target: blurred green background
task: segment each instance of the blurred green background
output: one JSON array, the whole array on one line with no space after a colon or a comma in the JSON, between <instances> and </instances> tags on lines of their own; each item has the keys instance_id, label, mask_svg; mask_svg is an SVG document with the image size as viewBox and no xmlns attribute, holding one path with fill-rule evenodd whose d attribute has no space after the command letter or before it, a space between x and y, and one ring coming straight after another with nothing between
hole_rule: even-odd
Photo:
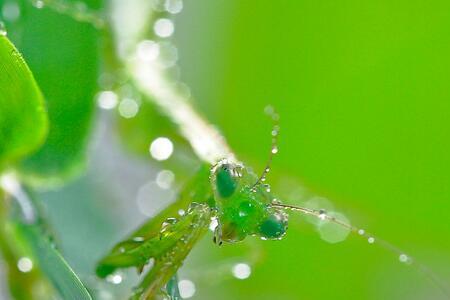
<instances>
[{"instance_id":1,"label":"blurred green background","mask_svg":"<svg viewBox=\"0 0 450 300\"><path fill-rule=\"evenodd\" d=\"M178 47L181 79L191 87L197 109L222 131L240 159L258 170L263 170L270 146L270 122L262 112L266 104L274 105L281 116L280 154L275 158L269 178L275 192L286 202L305 200L300 187L327 198L355 224L391 242L432 269L446 283L450 283L450 171L450 87L450 1L218 1L185 1L183 11L176 16L174 44ZM358 237L351 237L340 244L329 244L300 216L292 215L287 237L281 241L261 241L251 237L241 244L218 247L212 243L210 234L194 251L179 275L196 283L196 299L447 299L432 282L413 268L399 263L397 256ZM89 285L98 286L93 276L94 264L116 242L145 218L136 205L137 192L165 166L128 154L121 145L114 130L112 112L95 113L86 174L60 189L40 193L60 239L67 259ZM44 37L55 27L48 18L56 18L79 33L61 40L61 52L71 43L77 46L70 55L98 65L96 42L100 36L94 30L48 10L32 11L20 30ZM16 42L45 93L45 78L34 69L40 55L32 53L33 45L22 45ZM242 261L251 263L252 275L244 281L231 277L231 264ZM102 294L102 298L123 299L123 289L105 284L109 291ZM81 73L77 78L91 78L82 73L98 67L74 62ZM41 54L58 49L38 49ZM134 279L130 274L124 285Z\"/></svg>"}]
</instances>

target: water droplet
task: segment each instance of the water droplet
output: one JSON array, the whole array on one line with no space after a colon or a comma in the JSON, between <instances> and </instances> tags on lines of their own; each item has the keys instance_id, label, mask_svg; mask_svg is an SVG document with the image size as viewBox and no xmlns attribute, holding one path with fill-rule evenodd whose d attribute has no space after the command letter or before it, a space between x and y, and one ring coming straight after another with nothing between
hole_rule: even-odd
<instances>
[{"instance_id":1,"label":"water droplet","mask_svg":"<svg viewBox=\"0 0 450 300\"><path fill-rule=\"evenodd\" d=\"M264 109L264 111L267 115L271 115L274 114L274 109L271 105L267 105Z\"/></svg>"},{"instance_id":2,"label":"water droplet","mask_svg":"<svg viewBox=\"0 0 450 300\"><path fill-rule=\"evenodd\" d=\"M12 22L16 21L20 16L20 8L17 2L13 1L6 1L3 6L2 9L2 13L5 20Z\"/></svg>"},{"instance_id":3,"label":"water droplet","mask_svg":"<svg viewBox=\"0 0 450 300\"><path fill-rule=\"evenodd\" d=\"M123 279L121 275L117 274L111 274L106 277L106 279L107 281L113 284L117 285L121 283Z\"/></svg>"},{"instance_id":4,"label":"water droplet","mask_svg":"<svg viewBox=\"0 0 450 300\"><path fill-rule=\"evenodd\" d=\"M320 209L319 212L319 217L321 220L325 220L327 217L326 211L324 209Z\"/></svg>"},{"instance_id":5,"label":"water droplet","mask_svg":"<svg viewBox=\"0 0 450 300\"><path fill-rule=\"evenodd\" d=\"M200 205L200 204L196 202L192 202L189 206L188 209L188 213L190 213L194 210L198 208Z\"/></svg>"},{"instance_id":6,"label":"water droplet","mask_svg":"<svg viewBox=\"0 0 450 300\"><path fill-rule=\"evenodd\" d=\"M302 205L305 207L314 210L318 210L318 211L322 210L327 211L334 211L333 206L328 199L321 197L314 197L312 198L311 198ZM323 220L311 215L306 215L308 216L305 216L306 221L317 226L324 222L323 221Z\"/></svg>"},{"instance_id":7,"label":"water droplet","mask_svg":"<svg viewBox=\"0 0 450 300\"><path fill-rule=\"evenodd\" d=\"M196 289L195 285L192 281L185 279L178 281L178 286L180 294L181 297L185 299L193 297L196 291Z\"/></svg>"},{"instance_id":8,"label":"water droplet","mask_svg":"<svg viewBox=\"0 0 450 300\"><path fill-rule=\"evenodd\" d=\"M345 224L350 225L349 220L343 214L336 212L329 212L327 215L324 210L323 210L319 217L322 220L318 223L317 228L320 235L322 239L330 243L337 243L345 240L350 233L351 229L334 223L330 220L333 219L337 220L340 222ZM325 217L320 217L323 215Z\"/></svg>"},{"instance_id":9,"label":"water droplet","mask_svg":"<svg viewBox=\"0 0 450 300\"><path fill-rule=\"evenodd\" d=\"M169 189L172 185L174 181L175 177L174 173L172 171L168 170L163 170L157 173L156 181L157 185L163 189Z\"/></svg>"},{"instance_id":10,"label":"water droplet","mask_svg":"<svg viewBox=\"0 0 450 300\"><path fill-rule=\"evenodd\" d=\"M178 215L183 216L185 215L185 210L183 209L179 209L178 211Z\"/></svg>"},{"instance_id":11,"label":"water droplet","mask_svg":"<svg viewBox=\"0 0 450 300\"><path fill-rule=\"evenodd\" d=\"M26 273L30 272L33 268L33 263L31 259L27 257L23 257L19 259L17 263L17 268L18 268L20 272Z\"/></svg>"},{"instance_id":12,"label":"water droplet","mask_svg":"<svg viewBox=\"0 0 450 300\"><path fill-rule=\"evenodd\" d=\"M160 231L160 238L161 238L165 237L171 233L172 233L172 226L178 222L178 219L174 218L168 218L162 223Z\"/></svg>"},{"instance_id":13,"label":"water droplet","mask_svg":"<svg viewBox=\"0 0 450 300\"><path fill-rule=\"evenodd\" d=\"M369 237L368 239L368 243L371 244L372 244L376 241L375 240L373 237Z\"/></svg>"},{"instance_id":14,"label":"water droplet","mask_svg":"<svg viewBox=\"0 0 450 300\"><path fill-rule=\"evenodd\" d=\"M215 231L218 225L218 221L217 217L213 217L212 219L211 217L211 222L209 226L209 230L213 232Z\"/></svg>"},{"instance_id":15,"label":"water droplet","mask_svg":"<svg viewBox=\"0 0 450 300\"><path fill-rule=\"evenodd\" d=\"M163 222L162 226L164 227L165 226L176 224L178 221L178 219L174 218L168 218Z\"/></svg>"},{"instance_id":16,"label":"water droplet","mask_svg":"<svg viewBox=\"0 0 450 300\"><path fill-rule=\"evenodd\" d=\"M142 237L133 237L132 240L134 242L143 242L145 239Z\"/></svg>"},{"instance_id":17,"label":"water droplet","mask_svg":"<svg viewBox=\"0 0 450 300\"><path fill-rule=\"evenodd\" d=\"M399 261L403 263L411 263L411 259L408 255L404 254L400 254L399 257Z\"/></svg>"},{"instance_id":18,"label":"water droplet","mask_svg":"<svg viewBox=\"0 0 450 300\"><path fill-rule=\"evenodd\" d=\"M165 68L169 68L174 66L178 59L178 51L177 49L172 43L168 42L161 42L160 44L159 42L160 48L159 62L161 63L161 67Z\"/></svg>"},{"instance_id":19,"label":"water droplet","mask_svg":"<svg viewBox=\"0 0 450 300\"><path fill-rule=\"evenodd\" d=\"M5 36L7 35L7 31L5 25L1 20L0 23L0 36Z\"/></svg>"},{"instance_id":20,"label":"water droplet","mask_svg":"<svg viewBox=\"0 0 450 300\"><path fill-rule=\"evenodd\" d=\"M143 61L148 62L154 61L159 55L160 51L160 49L159 44L151 40L143 40L138 44L137 49L137 57Z\"/></svg>"},{"instance_id":21,"label":"water droplet","mask_svg":"<svg viewBox=\"0 0 450 300\"><path fill-rule=\"evenodd\" d=\"M45 3L44 2L43 0L32 0L32 5L37 8L39 9L43 8Z\"/></svg>"},{"instance_id":22,"label":"water droplet","mask_svg":"<svg viewBox=\"0 0 450 300\"><path fill-rule=\"evenodd\" d=\"M358 232L359 235L364 235L365 234L365 230L361 229L359 229Z\"/></svg>"},{"instance_id":23,"label":"water droplet","mask_svg":"<svg viewBox=\"0 0 450 300\"><path fill-rule=\"evenodd\" d=\"M106 110L110 110L116 107L118 102L118 97L114 92L110 91L103 91L99 93L98 93L96 99L97 97L97 102L99 107Z\"/></svg>"},{"instance_id":24,"label":"water droplet","mask_svg":"<svg viewBox=\"0 0 450 300\"><path fill-rule=\"evenodd\" d=\"M274 146L276 147L273 147L271 151L273 155L274 154L278 153L278 147Z\"/></svg>"},{"instance_id":25,"label":"water droplet","mask_svg":"<svg viewBox=\"0 0 450 300\"><path fill-rule=\"evenodd\" d=\"M140 212L146 216L151 217L155 216L157 214L167 206L167 203L174 201L177 195L175 190L171 189L163 189L158 186L156 182L150 182L141 186L138 191L136 198L136 202Z\"/></svg>"},{"instance_id":26,"label":"water droplet","mask_svg":"<svg viewBox=\"0 0 450 300\"><path fill-rule=\"evenodd\" d=\"M165 4L165 8L168 12L172 14L176 14L181 12L183 8L183 1L181 0L166 0Z\"/></svg>"},{"instance_id":27,"label":"water droplet","mask_svg":"<svg viewBox=\"0 0 450 300\"><path fill-rule=\"evenodd\" d=\"M242 279L240 280L247 279L251 274L251 268L248 264L244 263L238 263L232 267L232 275L238 279Z\"/></svg>"},{"instance_id":28,"label":"water droplet","mask_svg":"<svg viewBox=\"0 0 450 300\"><path fill-rule=\"evenodd\" d=\"M170 37L173 33L175 28L174 29L174 24L172 21L172 20L165 18L161 18L156 21L154 25L154 31L156 34L157 35L164 38L166 37Z\"/></svg>"},{"instance_id":29,"label":"water droplet","mask_svg":"<svg viewBox=\"0 0 450 300\"><path fill-rule=\"evenodd\" d=\"M152 142L150 146L150 153L153 158L159 161L167 160L172 154L173 152L173 144L170 139L169 139L165 137L159 137L152 141Z\"/></svg>"},{"instance_id":30,"label":"water droplet","mask_svg":"<svg viewBox=\"0 0 450 300\"><path fill-rule=\"evenodd\" d=\"M280 202L277 198L273 198L272 201L273 204L281 204L281 200Z\"/></svg>"},{"instance_id":31,"label":"water droplet","mask_svg":"<svg viewBox=\"0 0 450 300\"><path fill-rule=\"evenodd\" d=\"M118 108L119 112L120 115L125 118L132 118L136 116L139 110L139 106L137 102L133 99L129 98L124 98L120 103Z\"/></svg>"}]
</instances>

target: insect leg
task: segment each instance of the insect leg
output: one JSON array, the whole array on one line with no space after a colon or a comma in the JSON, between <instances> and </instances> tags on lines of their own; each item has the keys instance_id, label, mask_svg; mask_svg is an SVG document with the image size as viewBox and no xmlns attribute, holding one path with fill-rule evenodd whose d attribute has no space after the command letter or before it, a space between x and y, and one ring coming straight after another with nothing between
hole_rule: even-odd
<instances>
[{"instance_id":1,"label":"insect leg","mask_svg":"<svg viewBox=\"0 0 450 300\"><path fill-rule=\"evenodd\" d=\"M144 253L146 248L155 249L154 244L158 242L162 224L167 220L171 218L180 218L180 210L186 210L191 202L202 203L211 203L212 195L211 187L209 181L210 169L209 165L204 164L199 170L194 178L188 182L181 191L177 200L156 216L145 223L123 241L117 244L106 257L102 259L97 270L97 275L104 277L113 272L116 267L126 267L138 264L136 253ZM143 261L148 261L150 255L143 255ZM131 251L136 248L136 251Z\"/></svg>"},{"instance_id":2,"label":"insect leg","mask_svg":"<svg viewBox=\"0 0 450 300\"><path fill-rule=\"evenodd\" d=\"M142 281L136 289L131 299L138 300L153 299L159 294L161 290L174 275L181 266L184 260L199 239L207 232L209 223L210 223L211 211L208 206L200 204L191 209L186 216L190 216L190 223L182 231L182 236L177 241L175 245L161 256L155 259L155 263L151 270L147 273Z\"/></svg>"}]
</instances>

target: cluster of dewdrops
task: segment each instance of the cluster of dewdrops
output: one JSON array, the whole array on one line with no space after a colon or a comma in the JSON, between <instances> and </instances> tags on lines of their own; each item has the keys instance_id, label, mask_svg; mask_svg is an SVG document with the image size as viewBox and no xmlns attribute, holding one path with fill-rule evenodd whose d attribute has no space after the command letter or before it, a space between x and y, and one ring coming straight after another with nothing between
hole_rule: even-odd
<instances>
[{"instance_id":1,"label":"cluster of dewdrops","mask_svg":"<svg viewBox=\"0 0 450 300\"><path fill-rule=\"evenodd\" d=\"M238 262L233 265L230 270L230 275L239 280L244 280L250 277L252 271L250 265L245 262ZM186 299L192 298L196 293L196 285L191 279L183 278L178 281L178 287L181 298ZM125 280L125 276L122 272L118 272L114 274L108 275L106 279L110 284L117 285L121 284Z\"/></svg>"},{"instance_id":2,"label":"cluster of dewdrops","mask_svg":"<svg viewBox=\"0 0 450 300\"><path fill-rule=\"evenodd\" d=\"M248 263L243 262L239 262L239 263L234 264L231 269L231 275L237 279L242 280L249 278L251 274L251 268ZM180 296L184 299L186 299L190 298L194 296L196 292L196 288L194 282L188 279L183 279L179 281L178 286L180 292Z\"/></svg>"},{"instance_id":3,"label":"cluster of dewdrops","mask_svg":"<svg viewBox=\"0 0 450 300\"><path fill-rule=\"evenodd\" d=\"M176 47L167 39L171 37L175 30L174 22L169 18L163 17L155 20L152 26L153 31L157 40L146 39L138 42L133 53L133 57L141 62L151 64L153 67L165 70L176 66L176 62L178 59L178 53ZM128 119L136 117L139 112L141 102L138 96L131 93L124 93L120 90L116 91L105 89L97 94L96 98L98 106L104 110L111 110L116 109L121 117ZM173 142L167 137L161 136L149 141L149 153L151 157L158 161L163 161L169 159L172 155L174 151L174 147ZM174 14L180 13L183 8L183 0L167 0L163 1L157 1L153 4L158 11ZM190 92L186 85L178 83L177 88L189 98ZM108 75L103 74L99 80L101 86L105 79Z\"/></svg>"},{"instance_id":4,"label":"cluster of dewdrops","mask_svg":"<svg viewBox=\"0 0 450 300\"><path fill-rule=\"evenodd\" d=\"M135 55L138 59L147 63L159 62L157 66L166 68L174 66L178 57L177 50L171 43L163 40L172 36L175 30L175 26L172 20L168 18L160 18L153 23L153 32L163 41L143 40L137 44ZM174 196L172 189L175 179L175 174L169 170L160 170L154 180L143 186L138 190L137 204L140 211L147 216L152 216L155 212L154 201L150 201L147 195L153 195L158 191L162 192L161 199L166 200ZM112 90L103 90L96 95L97 105L102 109L107 110L117 109L121 117L129 119L138 115L140 102L137 98L129 95L122 97ZM174 149L173 143L169 138L161 136L149 142L149 153L156 161L163 161L168 159L172 156ZM1 15L4 20L11 22L17 21L21 14L19 5L14 1L6 1L1 8ZM251 274L251 268L249 264L244 262L238 262L231 267L231 275L240 280L248 279ZM182 279L177 283L182 299L187 299L195 296L196 288L194 282L188 279ZM162 2L163 9L172 14L177 14L183 10L183 0L166 0ZM27 273L32 271L34 262L28 257L21 257L17 263L17 267L20 272ZM271 155L278 154L277 140L279 132L279 126L275 125L272 131L272 142ZM123 280L123 274L117 273L108 276L106 281L116 285L121 284ZM412 263L412 258L402 252L399 256L399 261L403 263ZM271 107L267 106L266 111L274 120L278 122L278 116ZM45 2L41 0L34 0L33 5L38 8L44 8ZM4 23L0 20L0 35L6 36L7 32ZM265 181L271 167L267 166L261 178L261 182ZM214 231L217 226L217 219L213 218L209 230ZM375 237L367 236L368 244L375 244ZM356 232L362 236L366 236L366 232L362 228ZM81 14L84 10L84 6L77 6ZM184 215L186 211L180 210L178 215ZM270 185L265 185L268 192L270 192ZM166 202L162 201L161 206Z\"/></svg>"}]
</instances>

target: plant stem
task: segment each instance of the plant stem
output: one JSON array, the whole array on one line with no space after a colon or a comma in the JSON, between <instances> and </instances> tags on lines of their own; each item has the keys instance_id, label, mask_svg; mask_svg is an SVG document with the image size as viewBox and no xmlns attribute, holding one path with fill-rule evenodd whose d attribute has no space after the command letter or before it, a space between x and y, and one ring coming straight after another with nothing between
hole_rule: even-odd
<instances>
[{"instance_id":1,"label":"plant stem","mask_svg":"<svg viewBox=\"0 0 450 300\"><path fill-rule=\"evenodd\" d=\"M125 2L118 0L112 0L110 9L113 25L117 52L122 62L138 89L178 126L180 132L188 141L199 159L213 165L223 158L236 162L236 158L224 138L214 126L209 123L192 107L189 97L179 92L176 88L176 81L170 80L163 63L159 57L153 61L140 58L136 53L139 42L147 38L160 39L146 29L153 26L157 13L150 4L141 0L132 0ZM126 16L131 14L138 11L142 19L127 20Z\"/></svg>"},{"instance_id":2,"label":"plant stem","mask_svg":"<svg viewBox=\"0 0 450 300\"><path fill-rule=\"evenodd\" d=\"M155 104L179 126L181 134L188 140L197 156L204 161L213 164L224 158L235 161L236 159L224 138L215 127L210 124L201 116L195 111L187 99L182 95L172 88L173 85L156 69L150 65L138 60L130 62L131 75L143 94L147 95Z\"/></svg>"}]
</instances>

